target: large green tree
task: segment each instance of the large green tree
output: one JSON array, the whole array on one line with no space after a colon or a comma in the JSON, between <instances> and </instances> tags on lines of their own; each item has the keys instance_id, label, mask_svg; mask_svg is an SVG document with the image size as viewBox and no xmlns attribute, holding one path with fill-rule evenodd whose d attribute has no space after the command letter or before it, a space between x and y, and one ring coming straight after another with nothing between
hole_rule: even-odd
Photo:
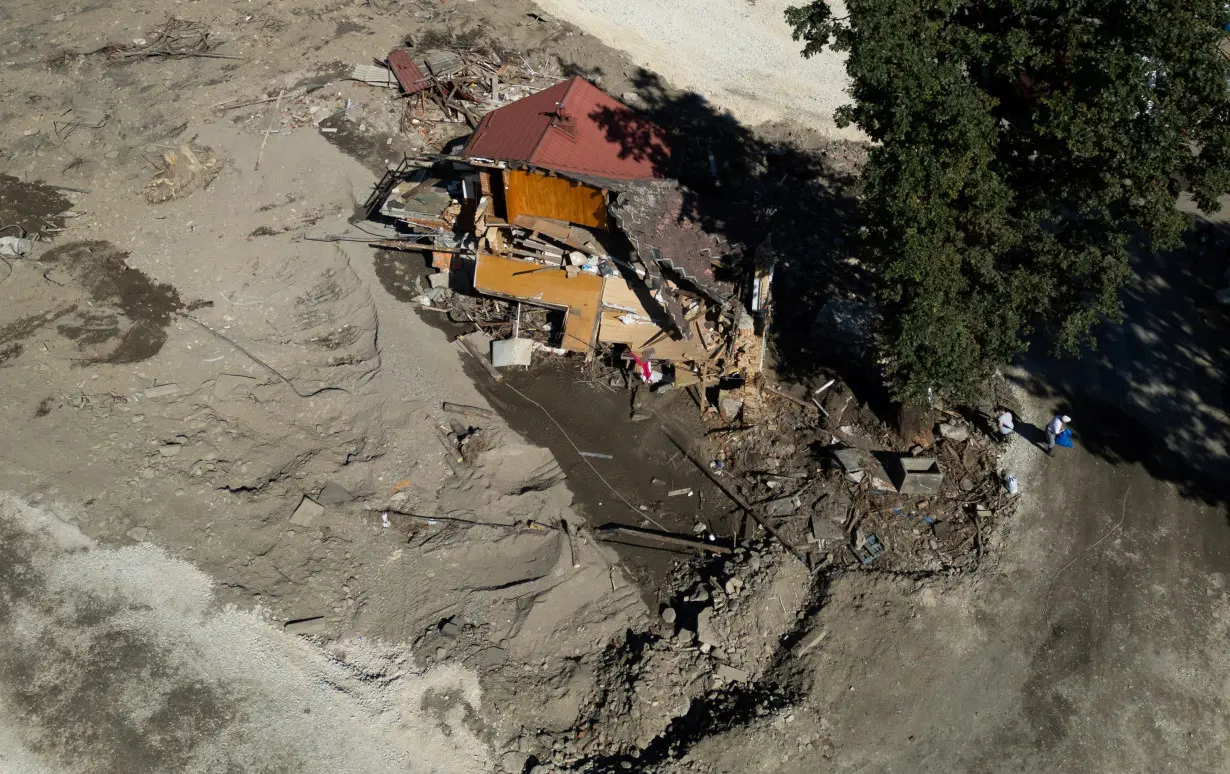
<instances>
[{"instance_id":1,"label":"large green tree","mask_svg":"<svg viewBox=\"0 0 1230 774\"><path fill-rule=\"evenodd\" d=\"M877 341L896 397L915 400L930 389L954 399L969 397L995 368L1021 352L1038 326L1050 332L1061 351L1073 352L1090 343L1095 322L1120 315L1120 291L1135 278L1127 260L1130 241L1155 251L1175 246L1187 225L1175 202L1184 189L1209 213L1230 185L1230 64L1217 48L1230 11L1220 0L846 0L848 15L838 18L823 0L786 12L807 57L829 46L847 52L853 104L839 110L838 122L856 124L875 142L862 178L863 256L879 277L882 320Z\"/></svg>"}]
</instances>

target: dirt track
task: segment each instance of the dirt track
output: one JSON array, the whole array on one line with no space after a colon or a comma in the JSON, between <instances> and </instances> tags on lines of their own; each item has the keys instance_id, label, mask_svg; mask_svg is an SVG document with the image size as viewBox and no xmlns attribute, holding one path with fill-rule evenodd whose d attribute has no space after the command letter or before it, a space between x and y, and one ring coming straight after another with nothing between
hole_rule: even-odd
<instances>
[{"instance_id":1,"label":"dirt track","mask_svg":"<svg viewBox=\"0 0 1230 774\"><path fill-rule=\"evenodd\" d=\"M32 259L0 264L0 418L0 524L9 556L0 572L0 627L13 647L0 662L0 769L19 771L390 771L699 771L1046 771L1079 762L1083 771L1225 770L1226 738L1206 721L1226 714L1225 605L1225 318L1191 306L1204 280L1186 270L1135 297L1131 317L1086 371L1038 365L1020 383L1028 419L1040 425L1056 400L1070 406L1083 440L1073 457L1048 466L1024 445L1016 451L1027 504L992 548L995 559L978 579L912 581L864 572L816 583L786 556L757 549L675 591L726 600L712 628L739 667L725 677L686 635L663 624L613 552L580 533L526 528L526 520L585 525L569 482L586 471L524 441L537 418L529 412L486 425L492 448L460 476L448 469L433 431L442 400L487 404L454 347L408 307L420 269L356 243L323 243L307 237L343 233L384 163L425 145L424 131L404 128L388 94L339 79L350 65L383 55L402 38L496 40L537 71L594 73L616 95L679 63L637 48L635 61L518 0L484 4L450 0L436 4L212 4L206 22L232 59L117 60L92 51L150 36L172 4L48 13L32 1L5 6L0 133L0 221L55 235ZM210 186L157 205L143 195L161 155L191 142L219 162ZM298 502L333 483L350 495L291 523ZM1054 575L1115 525L1130 484L1123 525L1095 551ZM286 621L322 617L310 640L281 630ZM822 629L827 638L801 660L786 648ZM723 86L679 76L724 106ZM591 481L576 485L584 500L604 497ZM778 7L748 7L759 20Z\"/></svg>"}]
</instances>

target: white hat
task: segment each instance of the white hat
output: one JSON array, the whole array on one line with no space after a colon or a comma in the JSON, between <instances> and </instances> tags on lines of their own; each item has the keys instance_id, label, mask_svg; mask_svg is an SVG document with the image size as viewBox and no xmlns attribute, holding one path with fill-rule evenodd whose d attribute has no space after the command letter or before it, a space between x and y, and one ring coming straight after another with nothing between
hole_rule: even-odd
<instances>
[{"instance_id":1,"label":"white hat","mask_svg":"<svg viewBox=\"0 0 1230 774\"><path fill-rule=\"evenodd\" d=\"M1069 423L1072 421L1070 416L1064 415L1061 418L1064 423Z\"/></svg>"}]
</instances>

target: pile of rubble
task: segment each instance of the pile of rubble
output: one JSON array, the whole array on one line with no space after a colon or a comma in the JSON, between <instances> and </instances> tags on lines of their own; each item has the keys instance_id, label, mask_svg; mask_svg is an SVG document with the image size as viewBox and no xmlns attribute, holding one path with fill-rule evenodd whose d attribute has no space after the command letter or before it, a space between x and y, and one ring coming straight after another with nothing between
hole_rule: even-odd
<instances>
[{"instance_id":1,"label":"pile of rubble","mask_svg":"<svg viewBox=\"0 0 1230 774\"><path fill-rule=\"evenodd\" d=\"M564 352L621 363L644 382L656 387L693 387L730 421L748 403L745 387L761 373L764 357L763 335L769 320L773 256L767 245L751 254L684 217L685 189L666 177L670 156L663 131L582 78L574 77L484 114L463 147L450 154L409 157L386 174L366 204L370 221L388 237L372 241L379 248L421 252L436 271L418 302L472 322L493 340L527 338ZM405 51L388 58L395 80L407 94L436 94L446 106L471 93L462 74L475 72L450 59L447 66L427 58L410 69ZM528 365L535 348L526 342L505 365ZM466 311L477 304L456 297L506 301L504 305L483 303L481 315ZM525 325L523 306L553 313ZM367 71L355 75L375 80Z\"/></svg>"},{"instance_id":2,"label":"pile of rubble","mask_svg":"<svg viewBox=\"0 0 1230 774\"><path fill-rule=\"evenodd\" d=\"M903 440L852 402L850 393L839 385L812 404L765 383L758 425L715 426L707 436L710 467L790 545L807 550L813 567L865 568L911 575L975 570L994 523L1011 512L1014 502L996 468L1002 447L959 415L947 415L918 439L927 442L902 453ZM727 532L733 542L756 534L756 524L739 521Z\"/></svg>"}]
</instances>

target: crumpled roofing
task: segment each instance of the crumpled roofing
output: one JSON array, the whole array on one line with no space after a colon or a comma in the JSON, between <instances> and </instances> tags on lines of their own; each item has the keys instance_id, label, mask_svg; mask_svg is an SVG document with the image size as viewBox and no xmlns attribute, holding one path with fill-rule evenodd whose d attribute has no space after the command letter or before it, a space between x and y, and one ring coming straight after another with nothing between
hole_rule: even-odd
<instances>
[{"instance_id":1,"label":"crumpled roofing","mask_svg":"<svg viewBox=\"0 0 1230 774\"><path fill-rule=\"evenodd\" d=\"M664 131L581 77L573 77L554 86L486 114L462 152L469 158L516 162L548 170L613 180L662 179L669 154Z\"/></svg>"}]
</instances>

